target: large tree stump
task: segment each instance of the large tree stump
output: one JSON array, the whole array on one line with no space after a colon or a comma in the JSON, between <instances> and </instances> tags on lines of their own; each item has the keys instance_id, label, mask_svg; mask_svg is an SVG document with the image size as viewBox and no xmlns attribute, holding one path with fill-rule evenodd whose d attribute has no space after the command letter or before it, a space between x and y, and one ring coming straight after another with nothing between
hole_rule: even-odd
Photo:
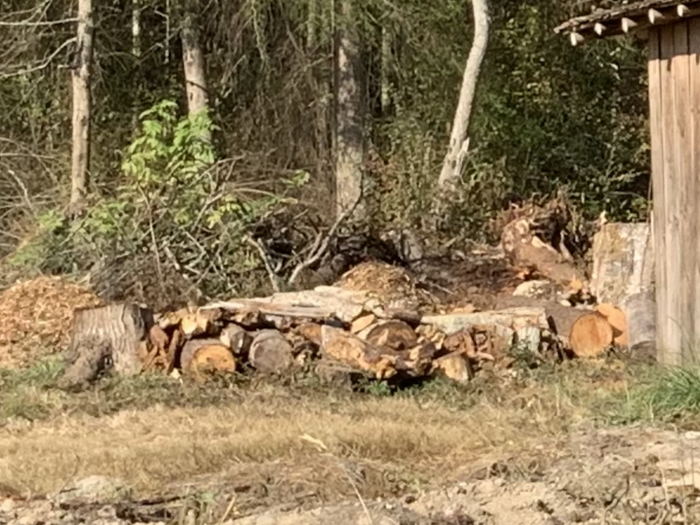
<instances>
[{"instance_id":1,"label":"large tree stump","mask_svg":"<svg viewBox=\"0 0 700 525\"><path fill-rule=\"evenodd\" d=\"M111 367L118 375L135 375L141 372L142 366L140 354L146 344L149 331L154 324L152 311L132 304L113 304L106 306L76 310L74 314L72 337L67 356L70 363L59 384L62 388L73 389L78 388L96 379L102 372Z\"/></svg>"},{"instance_id":2,"label":"large tree stump","mask_svg":"<svg viewBox=\"0 0 700 525\"><path fill-rule=\"evenodd\" d=\"M608 223L595 235L592 249L593 265L590 287L598 302L621 306L627 297L652 290L653 284L654 258L650 226L646 223Z\"/></svg>"}]
</instances>

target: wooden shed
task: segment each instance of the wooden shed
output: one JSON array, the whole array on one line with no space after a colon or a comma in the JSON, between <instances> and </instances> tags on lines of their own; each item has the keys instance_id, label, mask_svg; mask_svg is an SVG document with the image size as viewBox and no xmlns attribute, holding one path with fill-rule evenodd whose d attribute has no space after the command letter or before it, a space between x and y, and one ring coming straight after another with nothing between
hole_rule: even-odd
<instances>
[{"instance_id":1,"label":"wooden shed","mask_svg":"<svg viewBox=\"0 0 700 525\"><path fill-rule=\"evenodd\" d=\"M566 35L575 46L600 38L629 33L635 33L647 41L648 58L653 206L652 223L654 244L657 347L660 360L669 365L695 365L700 355L700 179L700 41L700 1L645 0L627 3L608 9L598 9L589 14L569 20L555 29L557 33Z\"/></svg>"}]
</instances>

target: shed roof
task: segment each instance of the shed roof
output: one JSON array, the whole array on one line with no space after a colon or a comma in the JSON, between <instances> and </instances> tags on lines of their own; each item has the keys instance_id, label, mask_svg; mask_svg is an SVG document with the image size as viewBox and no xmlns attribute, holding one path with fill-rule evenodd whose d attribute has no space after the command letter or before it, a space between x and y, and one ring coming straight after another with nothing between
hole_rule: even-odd
<instances>
[{"instance_id":1,"label":"shed roof","mask_svg":"<svg viewBox=\"0 0 700 525\"><path fill-rule=\"evenodd\" d=\"M658 26L693 17L700 16L700 0L642 0L634 2L630 2L607 9L596 9L593 13L572 18L555 28L555 33L569 35L572 44L577 45L581 43L588 37L602 37L613 36L647 29L652 26Z\"/></svg>"}]
</instances>

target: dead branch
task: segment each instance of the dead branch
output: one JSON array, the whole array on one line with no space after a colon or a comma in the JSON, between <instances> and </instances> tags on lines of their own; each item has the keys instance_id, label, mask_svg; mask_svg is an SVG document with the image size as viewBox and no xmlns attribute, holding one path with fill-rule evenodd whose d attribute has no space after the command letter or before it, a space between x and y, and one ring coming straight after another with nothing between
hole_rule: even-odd
<instances>
[{"instance_id":1,"label":"dead branch","mask_svg":"<svg viewBox=\"0 0 700 525\"><path fill-rule=\"evenodd\" d=\"M363 192L361 192L356 201L339 216L333 224L325 237L320 232L317 237L307 259L299 263L293 270L288 282L291 285L295 283L302 271L307 269L322 259L327 252L333 239L334 239L339 228L353 213L363 198Z\"/></svg>"},{"instance_id":2,"label":"dead branch","mask_svg":"<svg viewBox=\"0 0 700 525\"><path fill-rule=\"evenodd\" d=\"M8 73L0 75L0 79L5 79L30 74L44 69L48 67L58 55L63 50L70 45L76 43L77 39L75 38L70 38L63 43L41 63L33 67L11 73Z\"/></svg>"},{"instance_id":3,"label":"dead branch","mask_svg":"<svg viewBox=\"0 0 700 525\"><path fill-rule=\"evenodd\" d=\"M274 292L279 292L280 290L277 274L274 271L272 267L268 256L266 252L260 243L250 236L246 236L245 239L246 242L257 250L262 260L268 274L270 282Z\"/></svg>"}]
</instances>

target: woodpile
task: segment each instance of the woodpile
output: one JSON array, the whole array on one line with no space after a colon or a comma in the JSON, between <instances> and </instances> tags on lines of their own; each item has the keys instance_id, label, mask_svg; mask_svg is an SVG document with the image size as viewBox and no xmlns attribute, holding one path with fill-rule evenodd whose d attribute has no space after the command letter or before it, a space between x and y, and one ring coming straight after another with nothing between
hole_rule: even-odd
<instances>
[{"instance_id":1,"label":"woodpile","mask_svg":"<svg viewBox=\"0 0 700 525\"><path fill-rule=\"evenodd\" d=\"M332 287L319 287L314 290L292 293L278 293L266 298L232 300L153 316L148 310L132 305L112 305L75 312L73 340L69 352L72 362L61 383L66 388L77 388L89 384L110 366L116 373L131 374L144 371L180 374L202 381L214 374L249 373L277 375L308 367L319 370L359 374L373 379L403 381L442 375L460 382L467 381L487 363L506 366L509 348L517 344L539 355L551 341L551 331L543 308L518 308L488 312L459 311L442 315L425 316L413 311L386 306L369 294Z\"/></svg>"},{"instance_id":2,"label":"woodpile","mask_svg":"<svg viewBox=\"0 0 700 525\"><path fill-rule=\"evenodd\" d=\"M465 304L448 310L419 311L415 301L394 300L389 284L381 294L362 291L364 274L357 270L351 287L323 286L307 291L278 293L268 297L234 299L157 315L144 308L128 304L110 305L76 311L69 354L71 363L61 383L65 388L78 388L98 378L107 368L122 376L155 371L205 380L213 374L257 373L263 375L282 375L299 370L313 370L324 379L346 381L351 375L400 382L440 376L465 383L483 368L505 369L526 352L539 361L549 356L599 357L612 347L626 347L653 342L653 302L649 293L630 293L646 287L646 242L639 226L629 235L619 225L607 228L596 244L595 289L612 293L616 302L602 302L591 291L591 285L562 251L558 251L541 241L524 218L507 225L503 240L504 248L522 266L532 266L539 280L519 285L509 297L510 303L484 312ZM400 273L382 269L398 283L409 282ZM604 238L618 239L610 247Z\"/></svg>"}]
</instances>

